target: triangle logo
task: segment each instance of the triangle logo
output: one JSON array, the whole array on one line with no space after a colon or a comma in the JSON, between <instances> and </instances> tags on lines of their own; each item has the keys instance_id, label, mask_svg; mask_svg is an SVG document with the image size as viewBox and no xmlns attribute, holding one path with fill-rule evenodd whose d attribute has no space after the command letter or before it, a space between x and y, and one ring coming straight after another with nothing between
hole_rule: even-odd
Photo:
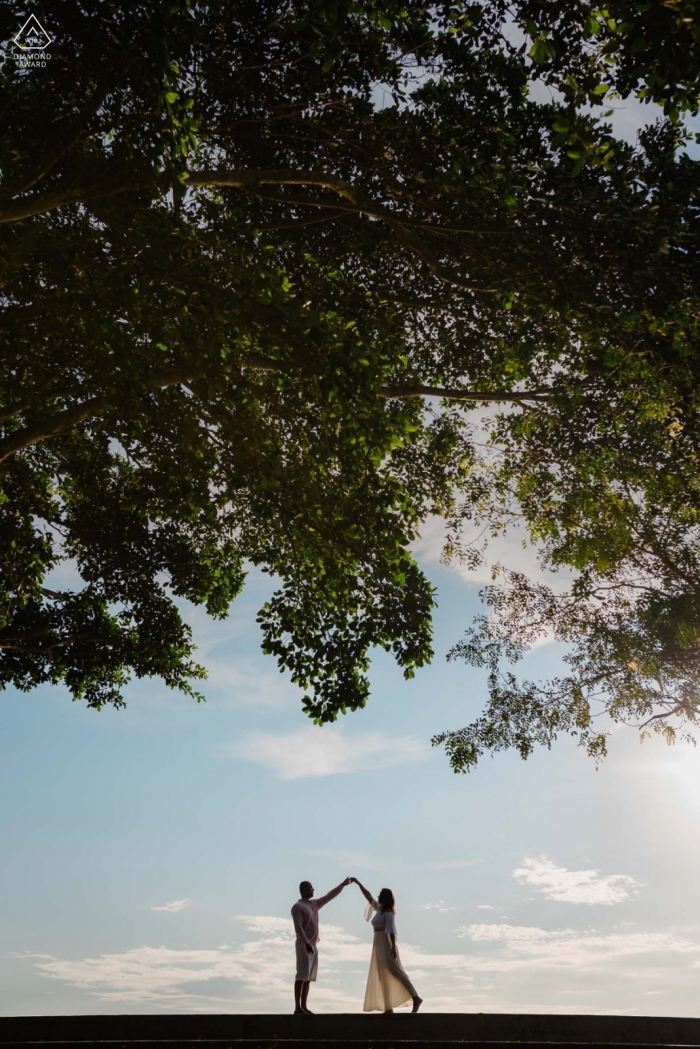
<instances>
[{"instance_id":1,"label":"triangle logo","mask_svg":"<svg viewBox=\"0 0 700 1049\"><path fill-rule=\"evenodd\" d=\"M51 38L33 13L27 20L13 40L21 50L36 50L43 51L53 42Z\"/></svg>"}]
</instances>

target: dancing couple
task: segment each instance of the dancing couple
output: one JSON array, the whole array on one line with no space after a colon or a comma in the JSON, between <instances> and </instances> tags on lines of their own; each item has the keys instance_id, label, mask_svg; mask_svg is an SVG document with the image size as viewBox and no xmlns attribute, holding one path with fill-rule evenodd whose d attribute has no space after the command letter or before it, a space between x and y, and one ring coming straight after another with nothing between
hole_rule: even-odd
<instances>
[{"instance_id":1,"label":"dancing couple","mask_svg":"<svg viewBox=\"0 0 700 1049\"><path fill-rule=\"evenodd\" d=\"M300 897L291 910L296 936L295 1014L312 1014L307 1005L310 982L316 981L318 968L319 910L338 895L351 883L357 884L367 901L364 918L371 921L374 931L372 952L363 1009L367 1011L381 1011L392 1014L393 1009L412 1000L414 1013L418 1011L422 1002L403 967L398 953L394 895L390 889L384 887L375 900L367 889L355 877L347 877L342 883L320 898L315 898L312 882L304 881L299 885Z\"/></svg>"}]
</instances>

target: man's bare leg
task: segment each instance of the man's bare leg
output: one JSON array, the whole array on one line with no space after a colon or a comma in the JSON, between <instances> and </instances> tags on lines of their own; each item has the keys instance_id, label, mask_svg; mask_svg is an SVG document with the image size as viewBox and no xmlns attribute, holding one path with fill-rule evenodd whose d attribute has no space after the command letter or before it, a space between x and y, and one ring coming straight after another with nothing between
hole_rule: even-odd
<instances>
[{"instance_id":1,"label":"man's bare leg","mask_svg":"<svg viewBox=\"0 0 700 1049\"><path fill-rule=\"evenodd\" d=\"M310 981L305 981L302 986L301 995L301 1008L302 1012L309 1014L311 1012L307 1007L307 1003L308 995L310 987Z\"/></svg>"},{"instance_id":2,"label":"man's bare leg","mask_svg":"<svg viewBox=\"0 0 700 1049\"><path fill-rule=\"evenodd\" d=\"M309 984L297 979L294 984L295 1009L295 1013L302 1013L304 1010L301 1005L301 998L303 989L306 985L307 989Z\"/></svg>"}]
</instances>

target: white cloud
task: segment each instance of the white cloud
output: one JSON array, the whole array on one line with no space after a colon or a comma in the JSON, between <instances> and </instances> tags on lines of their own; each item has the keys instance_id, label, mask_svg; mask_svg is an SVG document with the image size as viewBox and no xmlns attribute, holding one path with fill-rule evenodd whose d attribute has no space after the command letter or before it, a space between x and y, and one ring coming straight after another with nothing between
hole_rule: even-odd
<instances>
[{"instance_id":1,"label":"white cloud","mask_svg":"<svg viewBox=\"0 0 700 1049\"><path fill-rule=\"evenodd\" d=\"M206 668L208 676L204 688L212 688L217 690L235 705L253 705L257 707L292 708L298 707L300 694L298 689L278 673L263 672L250 660L214 658L205 655L202 661Z\"/></svg>"},{"instance_id":2,"label":"white cloud","mask_svg":"<svg viewBox=\"0 0 700 1049\"><path fill-rule=\"evenodd\" d=\"M473 569L456 559L450 562L447 567L458 575L467 584L483 586L494 583L493 571L497 565L504 569L524 573L532 582L544 584L557 594L563 594L569 591L575 576L571 571L564 570L554 573L542 567L539 557L540 549L531 542L523 527L513 524L503 533L491 538L487 530L472 523L464 523L462 539L465 548L471 544L483 553L484 561ZM412 550L420 563L428 566L441 563L445 541L445 521L438 517L431 517L422 525L420 538L412 545ZM529 646L531 651L550 644L556 640L550 629L544 629ZM489 542L483 550L485 538Z\"/></svg>"},{"instance_id":3,"label":"white cloud","mask_svg":"<svg viewBox=\"0 0 700 1049\"><path fill-rule=\"evenodd\" d=\"M319 777L389 766L422 760L428 756L430 749L424 741L411 737L393 737L378 733L364 733L349 737L340 726L308 727L286 734L251 732L236 743L226 748L229 753L248 761L262 765L274 772L282 780Z\"/></svg>"},{"instance_id":4,"label":"white cloud","mask_svg":"<svg viewBox=\"0 0 700 1049\"><path fill-rule=\"evenodd\" d=\"M469 951L434 954L400 940L402 962L433 1011L528 1011L551 1012L612 1011L599 1002L583 1007L560 1000L555 984L559 972L566 974L561 996L568 994L574 972L607 987L612 974L619 982L622 959L635 958L642 963L624 973L643 991L651 974L672 973L676 981L683 972L695 985L696 971L688 963L689 956L700 954L700 944L670 930L662 933L577 931L502 924L472 924L456 931L470 941ZM224 945L207 949L181 949L146 945L122 952L75 960L24 954L42 976L65 983L104 1002L175 1011L240 1012L280 1012L289 1010L294 972L293 931L291 919L274 915L238 915L232 920L245 926L246 941L236 947ZM338 926L321 923L321 981L312 989L315 1012L360 1012L371 949L371 935L358 917L359 937ZM546 969L546 1000L533 1004L530 992L531 973ZM511 982L522 977L528 981L524 996Z\"/></svg>"},{"instance_id":5,"label":"white cloud","mask_svg":"<svg viewBox=\"0 0 700 1049\"><path fill-rule=\"evenodd\" d=\"M544 583L558 593L567 592L575 575L570 571L553 572L542 568L539 559L539 549L530 541L524 528L514 524L505 532L491 538L481 526L465 523L462 539L465 546L472 543L477 549L481 548L484 538L489 538L483 563L472 569L455 560L448 565L466 582L473 584L493 584L492 567L497 564L507 569L524 573L534 581ZM427 564L437 564L441 562L445 540L446 528L443 518L435 516L427 519L421 528L421 536L411 547L417 558Z\"/></svg>"},{"instance_id":6,"label":"white cloud","mask_svg":"<svg viewBox=\"0 0 700 1049\"><path fill-rule=\"evenodd\" d=\"M488 943L503 951L498 957L476 959L476 967L483 971L508 972L535 967L548 969L567 968L581 969L610 965L624 958L643 955L687 954L700 952L700 944L674 932L622 932L600 933L595 930L580 932L570 929L547 930L537 927L502 924L473 924L457 929L457 935L477 943Z\"/></svg>"},{"instance_id":7,"label":"white cloud","mask_svg":"<svg viewBox=\"0 0 700 1049\"><path fill-rule=\"evenodd\" d=\"M548 857L543 856L539 858L527 858L523 860L523 866L513 871L513 876L519 883L529 885L550 899L561 902L591 905L612 905L620 903L627 899L637 891L641 884L630 876L621 874L601 876L599 870L587 870L575 871L556 866Z\"/></svg>"},{"instance_id":8,"label":"white cloud","mask_svg":"<svg viewBox=\"0 0 700 1049\"><path fill-rule=\"evenodd\" d=\"M494 906L490 905L477 905L477 909L484 910L495 910Z\"/></svg>"},{"instance_id":9,"label":"white cloud","mask_svg":"<svg viewBox=\"0 0 700 1049\"><path fill-rule=\"evenodd\" d=\"M151 908L152 910L173 913L179 912L189 905L192 901L189 899L180 899L165 904L161 906L156 906Z\"/></svg>"},{"instance_id":10,"label":"white cloud","mask_svg":"<svg viewBox=\"0 0 700 1049\"><path fill-rule=\"evenodd\" d=\"M232 920L243 922L254 937L236 948L225 945L209 949L174 949L147 945L122 952L77 960L68 960L35 955L35 967L43 975L84 990L106 1002L132 1003L171 1010L231 1011L232 1001L240 1011L280 1011L288 1009L294 973L293 930L292 919L265 915L248 916L240 915ZM321 930L325 985L314 989L314 1001L327 1011L356 1011L361 1008L361 998L333 985L330 971L337 962L350 962L363 973L367 971L371 947L369 940L362 941L337 926L323 924Z\"/></svg>"},{"instance_id":11,"label":"white cloud","mask_svg":"<svg viewBox=\"0 0 700 1049\"><path fill-rule=\"evenodd\" d=\"M547 931L537 927L519 926L514 926L506 924L471 924L460 929L457 935L466 936L475 941L487 941L491 942L504 941L510 946L518 946L524 943L540 943L551 938L568 934L572 930Z\"/></svg>"},{"instance_id":12,"label":"white cloud","mask_svg":"<svg viewBox=\"0 0 700 1049\"><path fill-rule=\"evenodd\" d=\"M253 937L236 949L225 945L214 948L190 950L145 945L128 951L77 960L66 960L48 956L32 956L38 973L84 990L100 1000L174 1010L230 1011L233 1000L237 1011L287 1011L294 973L293 928L291 919L264 915L239 915L231 920L243 922ZM322 981L313 990L315 1010L360 1012L371 951L371 937L366 933L361 939L338 926L322 923L320 948ZM432 979L454 981L447 989L431 997L431 1010L454 1011L466 1007L465 995L473 994L472 959L456 954L429 954L410 944L401 943L401 956L412 977L425 983Z\"/></svg>"},{"instance_id":13,"label":"white cloud","mask_svg":"<svg viewBox=\"0 0 700 1049\"><path fill-rule=\"evenodd\" d=\"M441 913L448 913L457 909L454 907L447 907L444 900L440 900L434 903L428 903L421 906L426 910L436 910Z\"/></svg>"},{"instance_id":14,"label":"white cloud","mask_svg":"<svg viewBox=\"0 0 700 1049\"><path fill-rule=\"evenodd\" d=\"M249 931L261 933L268 942L290 942L294 937L294 930L292 920L286 917L263 915L235 915L229 920L239 922L244 922ZM327 929L336 930L336 926L326 926Z\"/></svg>"}]
</instances>

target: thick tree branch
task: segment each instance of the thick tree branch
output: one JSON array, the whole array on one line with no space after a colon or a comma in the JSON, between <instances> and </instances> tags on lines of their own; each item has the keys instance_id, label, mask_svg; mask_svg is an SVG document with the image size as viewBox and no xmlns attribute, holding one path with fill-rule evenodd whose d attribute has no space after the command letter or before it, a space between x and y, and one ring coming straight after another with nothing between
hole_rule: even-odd
<instances>
[{"instance_id":1,"label":"thick tree branch","mask_svg":"<svg viewBox=\"0 0 700 1049\"><path fill-rule=\"evenodd\" d=\"M50 192L29 197L23 197L0 207L0 223L17 221L54 210L62 206L75 203L83 199L85 195L84 189L79 186L61 186Z\"/></svg>"},{"instance_id":2,"label":"thick tree branch","mask_svg":"<svg viewBox=\"0 0 700 1049\"><path fill-rule=\"evenodd\" d=\"M113 640L109 637L86 634L67 635L63 637L53 635L47 630L40 635L35 632L33 636L50 638L50 643L43 644L30 644L28 640L29 634L25 637L18 637L7 639L0 639L0 652L5 650L37 655L45 655L60 647L78 642L93 644L111 644Z\"/></svg>"},{"instance_id":3,"label":"thick tree branch","mask_svg":"<svg viewBox=\"0 0 700 1049\"><path fill-rule=\"evenodd\" d=\"M18 402L13 405L9 405L5 410L0 410L0 425L21 414L30 407L30 402L24 401L26 402Z\"/></svg>"},{"instance_id":4,"label":"thick tree branch","mask_svg":"<svg viewBox=\"0 0 700 1049\"><path fill-rule=\"evenodd\" d=\"M49 420L12 432L0 441L0 463L23 449L69 431L82 422L105 415L115 406L114 394L103 394L69 407ZM380 387L376 396L387 399L401 399L417 397L433 397L458 402L531 404L546 400L550 395L547 390L522 391L490 391L480 392L421 385ZM190 370L181 368L173 368L154 375L144 383L144 391L152 391L176 385L187 385L191 387L197 376ZM282 373L282 368L278 363L252 355L239 362L239 366L265 372Z\"/></svg>"},{"instance_id":5,"label":"thick tree branch","mask_svg":"<svg viewBox=\"0 0 700 1049\"><path fill-rule=\"evenodd\" d=\"M24 401L9 405L4 408L0 405L0 424L4 423L24 413L32 407L32 401ZM77 392L75 387L71 388L64 388L47 392L41 394L41 396L46 403L51 401L74 396Z\"/></svg>"},{"instance_id":6,"label":"thick tree branch","mask_svg":"<svg viewBox=\"0 0 700 1049\"><path fill-rule=\"evenodd\" d=\"M135 187L126 180L121 184L110 178L101 183L97 183L89 187L74 184L61 186L50 192L21 198L0 207L0 223L14 222L45 213L70 204L86 203L121 193Z\"/></svg>"},{"instance_id":7,"label":"thick tree branch","mask_svg":"<svg viewBox=\"0 0 700 1049\"><path fill-rule=\"evenodd\" d=\"M86 203L132 190L143 183L136 178L124 157L115 156L109 160L104 167L85 182L74 180L60 183L47 192L21 197L0 206L0 223L18 221L54 210L60 207L77 203Z\"/></svg>"},{"instance_id":8,"label":"thick tree branch","mask_svg":"<svg viewBox=\"0 0 700 1049\"><path fill-rule=\"evenodd\" d=\"M107 413L114 404L113 395L101 395L66 409L47 421L11 433L0 441L0 462L10 457L18 451L54 436L67 432L86 419L99 417ZM193 377L192 372L181 369L173 369L152 376L145 384L146 390L154 390L190 381Z\"/></svg>"},{"instance_id":9,"label":"thick tree branch","mask_svg":"<svg viewBox=\"0 0 700 1049\"><path fill-rule=\"evenodd\" d=\"M88 419L103 416L114 406L114 395L100 395L66 409L47 421L12 432L0 441L0 462L9 458L18 451L52 437L67 432L80 423ZM144 385L144 389L150 391L192 382L196 376L190 369L174 368L153 375ZM277 363L252 355L242 360L241 365L259 371L280 371ZM25 406L14 406L10 414L3 417L7 419L21 413Z\"/></svg>"},{"instance_id":10,"label":"thick tree branch","mask_svg":"<svg viewBox=\"0 0 700 1049\"><path fill-rule=\"evenodd\" d=\"M6 190L4 195L11 196L26 192L47 176L57 163L67 155L85 133L88 120L96 114L110 91L114 86L114 71L110 69L104 73L98 85L84 108L75 113L65 117L54 126L53 133L60 141L59 145L44 156L29 174L24 177L20 184Z\"/></svg>"},{"instance_id":11,"label":"thick tree branch","mask_svg":"<svg viewBox=\"0 0 700 1049\"><path fill-rule=\"evenodd\" d=\"M433 275L442 282L471 292L494 293L500 289L471 283L443 265L428 245L385 205L374 201L361 188L339 176L319 171L296 171L292 169L272 169L268 170L214 170L189 173L188 187L234 187L264 197L260 187L267 185L308 185L330 190L348 202L351 211L364 214L387 225L393 232L400 243L423 261ZM22 197L0 208L0 222L14 222L53 210L62 206L79 202L86 202L129 189L128 179L122 185L111 180L88 187L79 185L59 187L50 192L29 197ZM289 204L338 209L338 203L310 199L302 201L280 201Z\"/></svg>"},{"instance_id":12,"label":"thick tree branch","mask_svg":"<svg viewBox=\"0 0 700 1049\"><path fill-rule=\"evenodd\" d=\"M508 402L513 403L529 403L547 400L550 395L549 391L540 390L516 392L496 391L480 392L419 385L414 386L384 387L379 391L379 396L386 398L434 397L446 400L467 402L498 403Z\"/></svg>"},{"instance_id":13,"label":"thick tree branch","mask_svg":"<svg viewBox=\"0 0 700 1049\"><path fill-rule=\"evenodd\" d=\"M13 432L0 441L0 461L4 461L20 450L67 431L89 418L94 418L105 414L113 402L111 397L104 396L94 398L67 409L45 422Z\"/></svg>"},{"instance_id":14,"label":"thick tree branch","mask_svg":"<svg viewBox=\"0 0 700 1049\"><path fill-rule=\"evenodd\" d=\"M320 171L297 171L290 169L249 170L215 170L190 173L187 185L193 187L224 186L239 188L258 195L262 185L308 185L328 189L349 202L354 210L383 222L392 229L400 243L419 257L436 277L443 282L469 291L493 293L499 289L471 284L445 268L428 246L384 205L375 202L361 188L339 176ZM309 206L328 207L328 202L308 200L303 203Z\"/></svg>"},{"instance_id":15,"label":"thick tree branch","mask_svg":"<svg viewBox=\"0 0 700 1049\"><path fill-rule=\"evenodd\" d=\"M56 600L62 601L67 599L69 595L65 593L42 587L41 590L41 594L46 597Z\"/></svg>"}]
</instances>

